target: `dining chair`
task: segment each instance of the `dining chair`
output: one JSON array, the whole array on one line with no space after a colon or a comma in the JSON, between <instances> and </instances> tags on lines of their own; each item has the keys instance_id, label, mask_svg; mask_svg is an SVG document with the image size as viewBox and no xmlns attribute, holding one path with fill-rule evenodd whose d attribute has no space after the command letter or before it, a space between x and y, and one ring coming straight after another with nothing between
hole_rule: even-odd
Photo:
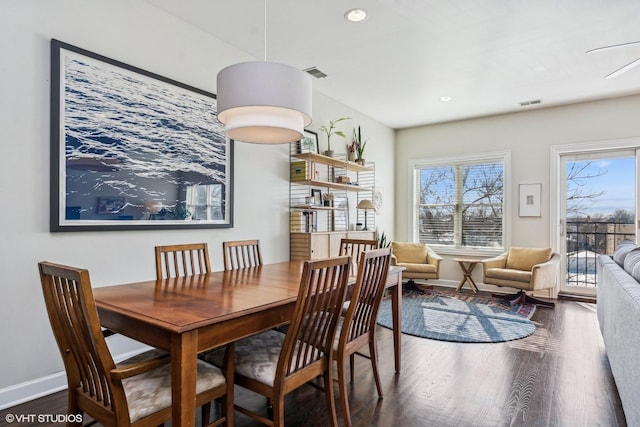
<instances>
[{"instance_id":1,"label":"dining chair","mask_svg":"<svg viewBox=\"0 0 640 427\"><path fill-rule=\"evenodd\" d=\"M350 358L350 380L354 382L355 365L354 361L356 352L367 344L378 395L382 398L383 394L378 371L375 331L378 312L382 300L391 257L391 249L387 248L361 252L356 281L350 303L346 313L339 324L333 349L333 359L337 362L338 379L344 426L351 426L351 422L346 383L345 358Z\"/></svg>"},{"instance_id":2,"label":"dining chair","mask_svg":"<svg viewBox=\"0 0 640 427\"><path fill-rule=\"evenodd\" d=\"M194 243L190 244L185 244L158 246L155 247L155 254L156 276L157 280L179 277L191 276L198 274L205 274L211 272L209 256L207 243Z\"/></svg>"},{"instance_id":3,"label":"dining chair","mask_svg":"<svg viewBox=\"0 0 640 427\"><path fill-rule=\"evenodd\" d=\"M87 414L100 424L112 426L156 426L172 419L171 367L169 354L160 350L152 350L136 356L116 365L102 333L90 282L89 271L82 269L40 261L38 266L46 306L51 325L64 363L68 384L68 414ZM229 363L225 374L217 367L198 360L196 382L196 405L203 407L202 425L207 425L210 417L211 402L215 399L222 399L221 416L211 425L233 425L233 373Z\"/></svg>"},{"instance_id":4,"label":"dining chair","mask_svg":"<svg viewBox=\"0 0 640 427\"><path fill-rule=\"evenodd\" d=\"M242 268L260 266L263 264L259 240L242 240L238 241L229 241L223 242L223 255L224 271Z\"/></svg>"},{"instance_id":5,"label":"dining chair","mask_svg":"<svg viewBox=\"0 0 640 427\"><path fill-rule=\"evenodd\" d=\"M304 265L297 298L290 324L286 333L275 330L270 330L236 342L233 363L235 367L235 384L267 397L272 404L272 420L239 405L234 405L236 410L266 425L284 426L284 396L311 380L322 375L324 379L326 402L332 426L337 426L337 417L332 384L331 363L331 352L342 305L345 299L350 267L349 257L345 256L314 261L306 261ZM206 354L205 359L219 366L223 366L224 354L221 350Z\"/></svg>"},{"instance_id":6,"label":"dining chair","mask_svg":"<svg viewBox=\"0 0 640 427\"><path fill-rule=\"evenodd\" d=\"M379 244L377 240L354 239L342 238L340 244L339 255L347 255L351 256L352 260L352 274L357 271L357 264L360 258L360 255L362 252L371 250L378 249Z\"/></svg>"}]
</instances>

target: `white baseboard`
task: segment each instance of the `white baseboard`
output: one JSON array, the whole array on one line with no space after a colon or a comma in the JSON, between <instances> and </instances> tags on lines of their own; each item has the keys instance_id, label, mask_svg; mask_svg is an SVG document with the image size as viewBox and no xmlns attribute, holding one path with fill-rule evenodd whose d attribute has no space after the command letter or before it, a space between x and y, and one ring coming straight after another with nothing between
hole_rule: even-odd
<instances>
[{"instance_id":1,"label":"white baseboard","mask_svg":"<svg viewBox=\"0 0 640 427\"><path fill-rule=\"evenodd\" d=\"M67 380L65 371L61 371L53 374L31 380L0 389L0 411L62 390L67 389ZM145 348L136 350L114 357L114 361L117 363L142 352L150 349L150 346Z\"/></svg>"},{"instance_id":2,"label":"white baseboard","mask_svg":"<svg viewBox=\"0 0 640 427\"><path fill-rule=\"evenodd\" d=\"M0 411L13 406L51 394L67 388L67 381L65 372L63 371L1 389L0 390Z\"/></svg>"}]
</instances>

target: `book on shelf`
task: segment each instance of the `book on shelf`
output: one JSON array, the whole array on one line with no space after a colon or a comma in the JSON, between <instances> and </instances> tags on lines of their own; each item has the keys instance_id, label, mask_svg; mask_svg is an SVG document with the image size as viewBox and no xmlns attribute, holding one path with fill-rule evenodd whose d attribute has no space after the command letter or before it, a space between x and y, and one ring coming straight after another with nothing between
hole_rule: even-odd
<instances>
[{"instance_id":1,"label":"book on shelf","mask_svg":"<svg viewBox=\"0 0 640 427\"><path fill-rule=\"evenodd\" d=\"M305 219L301 211L290 212L290 232L302 232L305 228L306 222L305 224Z\"/></svg>"}]
</instances>

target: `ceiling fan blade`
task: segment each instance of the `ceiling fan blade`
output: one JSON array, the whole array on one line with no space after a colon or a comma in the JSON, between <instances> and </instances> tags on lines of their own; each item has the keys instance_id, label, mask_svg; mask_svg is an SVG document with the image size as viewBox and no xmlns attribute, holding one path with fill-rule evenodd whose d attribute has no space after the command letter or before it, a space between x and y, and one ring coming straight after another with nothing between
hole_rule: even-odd
<instances>
[{"instance_id":1,"label":"ceiling fan blade","mask_svg":"<svg viewBox=\"0 0 640 427\"><path fill-rule=\"evenodd\" d=\"M607 79L619 76L624 73L640 65L640 58L637 59L608 75L603 78Z\"/></svg>"},{"instance_id":2,"label":"ceiling fan blade","mask_svg":"<svg viewBox=\"0 0 640 427\"><path fill-rule=\"evenodd\" d=\"M612 49L622 48L637 44L640 44L640 41L633 41L635 42L631 42L614 45L606 46L593 49L589 50L586 52L587 54L592 53L599 52Z\"/></svg>"}]
</instances>

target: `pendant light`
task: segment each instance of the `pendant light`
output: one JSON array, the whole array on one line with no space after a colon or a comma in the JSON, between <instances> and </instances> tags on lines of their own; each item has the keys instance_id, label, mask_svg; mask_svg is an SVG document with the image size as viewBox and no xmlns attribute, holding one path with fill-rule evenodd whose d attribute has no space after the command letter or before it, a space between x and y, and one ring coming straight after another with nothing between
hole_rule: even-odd
<instances>
[{"instance_id":1,"label":"pendant light","mask_svg":"<svg viewBox=\"0 0 640 427\"><path fill-rule=\"evenodd\" d=\"M228 138L243 142L268 144L288 143L302 139L303 129L311 123L312 89L310 75L289 65L267 62L267 12L265 0L264 5L264 62L255 61L235 64L222 69L217 76L217 92L218 120L224 124Z\"/></svg>"}]
</instances>

